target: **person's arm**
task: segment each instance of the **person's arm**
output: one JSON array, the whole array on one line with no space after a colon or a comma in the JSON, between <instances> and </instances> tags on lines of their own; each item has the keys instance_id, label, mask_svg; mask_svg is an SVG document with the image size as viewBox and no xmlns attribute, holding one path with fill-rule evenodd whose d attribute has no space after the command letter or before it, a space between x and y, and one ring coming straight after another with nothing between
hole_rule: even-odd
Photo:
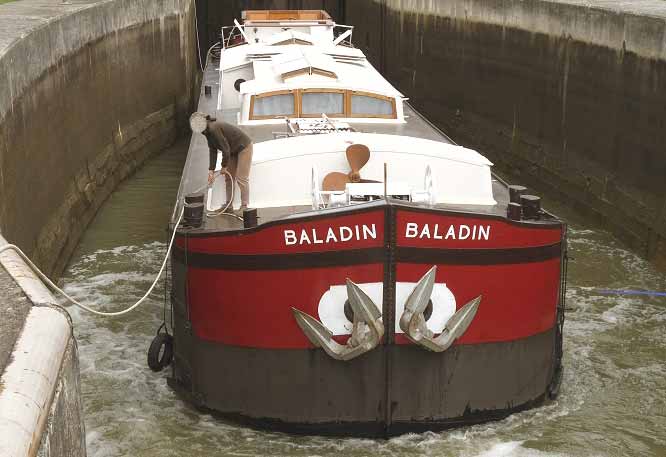
<instances>
[{"instance_id":1,"label":"person's arm","mask_svg":"<svg viewBox=\"0 0 666 457\"><path fill-rule=\"evenodd\" d=\"M209 147L209 171L214 171L216 166L217 158L217 149L213 147Z\"/></svg>"},{"instance_id":2,"label":"person's arm","mask_svg":"<svg viewBox=\"0 0 666 457\"><path fill-rule=\"evenodd\" d=\"M230 156L231 150L230 145L220 128L212 130L212 134L214 135L217 142L221 146L222 158L222 168L226 168L228 164Z\"/></svg>"},{"instance_id":3,"label":"person's arm","mask_svg":"<svg viewBox=\"0 0 666 457\"><path fill-rule=\"evenodd\" d=\"M207 181L208 185L212 185L215 177L214 172L217 160L217 149L209 145L209 169Z\"/></svg>"}]
</instances>

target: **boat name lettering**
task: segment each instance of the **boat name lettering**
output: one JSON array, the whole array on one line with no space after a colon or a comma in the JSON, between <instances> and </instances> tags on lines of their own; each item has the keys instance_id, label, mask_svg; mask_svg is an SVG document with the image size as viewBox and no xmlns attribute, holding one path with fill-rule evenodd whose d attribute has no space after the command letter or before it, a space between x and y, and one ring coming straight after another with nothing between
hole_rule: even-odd
<instances>
[{"instance_id":1,"label":"boat name lettering","mask_svg":"<svg viewBox=\"0 0 666 457\"><path fill-rule=\"evenodd\" d=\"M491 230L491 225L468 225L464 224L456 225L453 224L446 227L446 225L441 226L438 224L423 224L421 227L418 223L408 222L405 229L405 238L411 238L445 240L482 240L489 241Z\"/></svg>"},{"instance_id":2,"label":"boat name lettering","mask_svg":"<svg viewBox=\"0 0 666 457\"><path fill-rule=\"evenodd\" d=\"M377 232L375 224L367 225L362 223L362 225L330 227L326 230L320 230L315 228L294 230L284 230L284 237L285 245L324 244L336 243L372 239L377 239Z\"/></svg>"}]
</instances>

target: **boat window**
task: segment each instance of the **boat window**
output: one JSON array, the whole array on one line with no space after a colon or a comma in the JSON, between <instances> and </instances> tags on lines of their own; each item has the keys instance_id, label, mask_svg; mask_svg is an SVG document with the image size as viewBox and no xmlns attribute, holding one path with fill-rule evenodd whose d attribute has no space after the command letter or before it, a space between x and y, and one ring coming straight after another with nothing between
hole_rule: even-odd
<instances>
[{"instance_id":1,"label":"boat window","mask_svg":"<svg viewBox=\"0 0 666 457\"><path fill-rule=\"evenodd\" d=\"M351 117L378 117L395 118L395 106L394 101L392 98L369 94L355 92L351 94Z\"/></svg>"},{"instance_id":2,"label":"boat window","mask_svg":"<svg viewBox=\"0 0 666 457\"><path fill-rule=\"evenodd\" d=\"M371 93L329 88L313 88L309 89L283 90L253 95L250 100L249 120L273 119L280 117L320 117L323 113L330 117L349 118L368 118L397 119L395 98Z\"/></svg>"},{"instance_id":3,"label":"boat window","mask_svg":"<svg viewBox=\"0 0 666 457\"><path fill-rule=\"evenodd\" d=\"M344 116L344 91L303 91L301 97L301 115L305 117L310 116L319 116L323 113L329 116Z\"/></svg>"},{"instance_id":4,"label":"boat window","mask_svg":"<svg viewBox=\"0 0 666 457\"><path fill-rule=\"evenodd\" d=\"M283 92L279 93L272 93L256 95L252 97L250 119L272 118L279 116L291 116L295 114L295 98L293 92Z\"/></svg>"},{"instance_id":5,"label":"boat window","mask_svg":"<svg viewBox=\"0 0 666 457\"><path fill-rule=\"evenodd\" d=\"M240 92L240 87L242 83L246 82L246 80L242 78L238 78L234 83L234 87L237 92Z\"/></svg>"}]
</instances>

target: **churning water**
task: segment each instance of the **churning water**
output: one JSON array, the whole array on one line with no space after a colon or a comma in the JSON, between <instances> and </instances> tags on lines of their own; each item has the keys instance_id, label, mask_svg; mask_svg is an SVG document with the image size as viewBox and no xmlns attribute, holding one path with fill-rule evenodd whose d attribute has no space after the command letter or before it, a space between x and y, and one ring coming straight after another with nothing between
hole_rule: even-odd
<instances>
[{"instance_id":1,"label":"churning water","mask_svg":"<svg viewBox=\"0 0 666 457\"><path fill-rule=\"evenodd\" d=\"M565 329L565 372L559 400L544 407L511 416L503 421L440 433L411 434L389 440L343 439L293 436L255 431L221 421L200 413L176 397L166 385L166 372L154 374L146 366L146 351L163 317L164 287L159 287L143 306L122 318L100 318L71 307L79 349L89 456L241 456L270 455L293 456L507 456L530 457L561 456L666 456L666 297L602 295L598 289L636 289L666 291L666 278L637 256L627 251L609 233L588 226L565 208L547 204L571 223L568 311ZM107 311L118 310L135 302L151 284L165 253L166 224L170 216L188 144L181 142L154 158L110 197L84 236L64 278L65 290L77 298Z\"/></svg>"}]
</instances>

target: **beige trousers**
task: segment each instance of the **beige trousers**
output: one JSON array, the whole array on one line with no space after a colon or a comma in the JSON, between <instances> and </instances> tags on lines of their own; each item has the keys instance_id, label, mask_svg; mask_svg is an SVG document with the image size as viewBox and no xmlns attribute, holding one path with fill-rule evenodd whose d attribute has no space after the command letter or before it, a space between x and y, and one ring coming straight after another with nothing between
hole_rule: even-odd
<instances>
[{"instance_id":1,"label":"beige trousers","mask_svg":"<svg viewBox=\"0 0 666 457\"><path fill-rule=\"evenodd\" d=\"M249 204L250 193L249 184L249 177L252 161L253 149L253 145L250 144L236 155L231 155L229 159L228 170L234 179L240 189L241 205L242 208L247 208ZM231 196L232 186L231 180L226 179L226 192L227 196Z\"/></svg>"}]
</instances>

